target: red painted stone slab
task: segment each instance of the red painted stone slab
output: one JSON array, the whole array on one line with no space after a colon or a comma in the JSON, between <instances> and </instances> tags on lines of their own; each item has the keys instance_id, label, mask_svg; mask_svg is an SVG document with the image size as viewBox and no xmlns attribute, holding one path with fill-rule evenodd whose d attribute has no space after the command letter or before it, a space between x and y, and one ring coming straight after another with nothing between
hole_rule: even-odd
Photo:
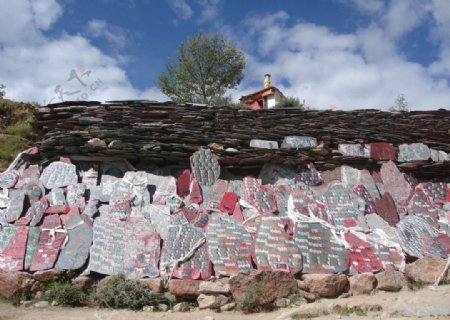
<instances>
[{"instance_id":1,"label":"red painted stone slab","mask_svg":"<svg viewBox=\"0 0 450 320\"><path fill-rule=\"evenodd\" d=\"M377 214L381 217L392 226L396 226L400 219L398 213L397 214L397 209L394 201L390 194L387 192L388 193L384 193L381 199L375 199L374 204L375 202L375 207Z\"/></svg>"},{"instance_id":2,"label":"red painted stone slab","mask_svg":"<svg viewBox=\"0 0 450 320\"><path fill-rule=\"evenodd\" d=\"M182 198L190 194L190 181L191 177L190 170L186 169L187 170L184 170L182 174L178 177L177 182L177 190L178 196L182 197Z\"/></svg>"},{"instance_id":3,"label":"red painted stone slab","mask_svg":"<svg viewBox=\"0 0 450 320\"><path fill-rule=\"evenodd\" d=\"M190 192L189 197L190 203L200 204L203 202L202 191L200 185L196 179L193 179L190 186Z\"/></svg>"},{"instance_id":4,"label":"red painted stone slab","mask_svg":"<svg viewBox=\"0 0 450 320\"><path fill-rule=\"evenodd\" d=\"M358 237L354 234L350 232L346 232L344 235L345 240L351 247L347 249L347 255L349 259L350 264L360 273L369 272L375 272L380 271L383 267L376 255L373 247L370 243L363 240Z\"/></svg>"},{"instance_id":5,"label":"red painted stone slab","mask_svg":"<svg viewBox=\"0 0 450 320\"><path fill-rule=\"evenodd\" d=\"M235 193L231 192L225 192L225 193L219 205L219 210L224 213L226 213L230 215L234 212L238 198L238 197Z\"/></svg>"},{"instance_id":6,"label":"red painted stone slab","mask_svg":"<svg viewBox=\"0 0 450 320\"><path fill-rule=\"evenodd\" d=\"M26 252L27 240L28 235L28 231L27 227L18 227L16 233L6 246L0 253L0 270L7 271L20 271L24 269L24 260Z\"/></svg>"},{"instance_id":7,"label":"red painted stone slab","mask_svg":"<svg viewBox=\"0 0 450 320\"><path fill-rule=\"evenodd\" d=\"M210 194L210 198L207 205L206 210L211 211L219 212L219 205L222 198L228 188L228 181L220 179L217 179L213 185L212 190Z\"/></svg>"},{"instance_id":8,"label":"red painted stone slab","mask_svg":"<svg viewBox=\"0 0 450 320\"><path fill-rule=\"evenodd\" d=\"M434 238L435 241L440 244L441 247L446 251L449 256L450 254L450 236L446 234L439 234L438 236Z\"/></svg>"},{"instance_id":9,"label":"red painted stone slab","mask_svg":"<svg viewBox=\"0 0 450 320\"><path fill-rule=\"evenodd\" d=\"M435 227L438 227L438 221L439 217L437 208L429 201L424 191L419 188L416 188L412 195L411 199L409 201L407 208L409 215L415 215L423 218L429 222L429 223Z\"/></svg>"},{"instance_id":10,"label":"red painted stone slab","mask_svg":"<svg viewBox=\"0 0 450 320\"><path fill-rule=\"evenodd\" d=\"M243 196L243 199L250 202L250 198L253 193L256 192L257 188L261 185L261 180L254 177L248 176L244 178L242 182L242 190L241 192Z\"/></svg>"},{"instance_id":11,"label":"red painted stone slab","mask_svg":"<svg viewBox=\"0 0 450 320\"><path fill-rule=\"evenodd\" d=\"M44 193L44 189L42 185L39 183L34 182L30 182L28 183L27 183L21 188L27 197L30 203L31 204L35 204L33 203L38 202L41 197Z\"/></svg>"},{"instance_id":12,"label":"red painted stone slab","mask_svg":"<svg viewBox=\"0 0 450 320\"><path fill-rule=\"evenodd\" d=\"M32 182L36 183L36 185L39 181L40 173L40 169L38 165L31 165L23 171L20 176L20 177L15 186L15 188L20 189L26 184Z\"/></svg>"},{"instance_id":13,"label":"red painted stone slab","mask_svg":"<svg viewBox=\"0 0 450 320\"><path fill-rule=\"evenodd\" d=\"M242 212L240 204L238 202L235 204L235 208L233 212L233 218L239 222L241 222L241 224L244 220L244 217Z\"/></svg>"},{"instance_id":14,"label":"red painted stone slab","mask_svg":"<svg viewBox=\"0 0 450 320\"><path fill-rule=\"evenodd\" d=\"M249 200L252 205L262 214L270 214L278 211L278 207L274 190L267 186L261 185L255 190L255 192L250 195Z\"/></svg>"},{"instance_id":15,"label":"red painted stone slab","mask_svg":"<svg viewBox=\"0 0 450 320\"><path fill-rule=\"evenodd\" d=\"M66 237L65 233L61 232L61 223L60 219L58 215L45 216L44 220L39 238L38 246L35 253L30 266L30 271L34 271L50 269L54 267L62 245L64 242Z\"/></svg>"},{"instance_id":16,"label":"red painted stone slab","mask_svg":"<svg viewBox=\"0 0 450 320\"><path fill-rule=\"evenodd\" d=\"M371 158L375 160L390 160L395 161L396 159L396 149L392 144L383 142L379 142L377 143L370 143L370 158Z\"/></svg>"},{"instance_id":17,"label":"red painted stone slab","mask_svg":"<svg viewBox=\"0 0 450 320\"><path fill-rule=\"evenodd\" d=\"M48 207L48 202L46 197L42 197L39 201L40 202L35 202L27 211L25 217L29 222L31 227L32 226L36 226L42 219L46 210Z\"/></svg>"},{"instance_id":18,"label":"red painted stone slab","mask_svg":"<svg viewBox=\"0 0 450 320\"><path fill-rule=\"evenodd\" d=\"M376 213L375 203L372 197L364 185L358 185L353 188L354 192L365 201L365 214L371 214Z\"/></svg>"}]
</instances>

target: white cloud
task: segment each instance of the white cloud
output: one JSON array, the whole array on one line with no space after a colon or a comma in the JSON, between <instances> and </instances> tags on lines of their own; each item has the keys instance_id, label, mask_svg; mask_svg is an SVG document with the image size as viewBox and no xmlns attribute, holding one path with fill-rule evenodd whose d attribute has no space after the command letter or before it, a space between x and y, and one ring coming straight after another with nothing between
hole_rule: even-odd
<instances>
[{"instance_id":1,"label":"white cloud","mask_svg":"<svg viewBox=\"0 0 450 320\"><path fill-rule=\"evenodd\" d=\"M212 21L218 17L222 2L221 0L198 0L198 2L201 7L201 12L199 20L200 24L201 23Z\"/></svg>"},{"instance_id":2,"label":"white cloud","mask_svg":"<svg viewBox=\"0 0 450 320\"><path fill-rule=\"evenodd\" d=\"M103 37L113 46L119 48L123 48L126 43L126 35L123 29L117 26L110 25L104 20L93 19L89 21L87 27L87 35L94 37Z\"/></svg>"},{"instance_id":3,"label":"white cloud","mask_svg":"<svg viewBox=\"0 0 450 320\"><path fill-rule=\"evenodd\" d=\"M383 10L385 5L383 0L339 0L339 2L345 3L351 5L355 7L362 12L372 14L380 11Z\"/></svg>"},{"instance_id":4,"label":"white cloud","mask_svg":"<svg viewBox=\"0 0 450 320\"><path fill-rule=\"evenodd\" d=\"M140 98L166 100L163 95L154 88L149 88L143 91L135 89L130 82L125 71L118 65L120 61L106 54L91 44L89 40L79 34L75 35L65 34L56 38L50 38L41 31L47 29L62 15L62 8L54 0L17 0L11 2L0 11L0 26L3 30L0 34L0 82L6 84L6 97L12 99L42 103L52 100L56 102L60 101L60 93L64 100L91 100L140 99ZM97 30L99 35L105 36L110 31L110 27L101 22L91 25L91 32ZM77 72L70 77L72 71Z\"/></svg>"},{"instance_id":5,"label":"white cloud","mask_svg":"<svg viewBox=\"0 0 450 320\"><path fill-rule=\"evenodd\" d=\"M449 74L444 78L438 79L427 67L407 59L399 47L399 42L414 29L426 22L427 6L420 6L421 1L392 1L388 7L380 7L379 20L374 20L352 33L337 33L326 27L304 22L293 22L285 12L277 12L267 16L248 20L245 25L254 27L247 30L252 36L251 42L260 44L254 49L244 46L248 54L248 65L244 82L233 96L236 98L262 87L262 78L265 73L271 73L274 85L279 87L285 94L305 99L307 104L320 108L327 108L333 105L343 109L364 108L379 108L386 109L392 105L398 94L404 93L412 109L420 109L450 107L450 88L448 82ZM442 69L442 64L450 61L450 49L448 59L443 59L430 69ZM255 83L261 83L260 87L255 87ZM249 42L248 37L242 41ZM446 68L450 70L450 62Z\"/></svg>"},{"instance_id":6,"label":"white cloud","mask_svg":"<svg viewBox=\"0 0 450 320\"><path fill-rule=\"evenodd\" d=\"M167 0L169 4L170 7L179 18L183 20L187 20L191 18L194 13L193 9L187 4L185 0Z\"/></svg>"}]
</instances>

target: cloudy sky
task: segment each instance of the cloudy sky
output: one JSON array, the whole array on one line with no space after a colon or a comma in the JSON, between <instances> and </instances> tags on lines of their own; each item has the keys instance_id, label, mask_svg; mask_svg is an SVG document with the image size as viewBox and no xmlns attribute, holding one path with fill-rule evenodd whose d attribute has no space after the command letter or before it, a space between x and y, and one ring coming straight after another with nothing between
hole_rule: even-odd
<instances>
[{"instance_id":1,"label":"cloudy sky","mask_svg":"<svg viewBox=\"0 0 450 320\"><path fill-rule=\"evenodd\" d=\"M178 44L199 31L221 33L234 42L247 55L247 66L244 79L238 89L230 92L235 99L262 87L262 78L265 73L272 74L273 84L289 96L296 96L311 106L322 109L334 107L341 109L370 108L386 109L393 105L396 97L403 92L412 110L450 108L450 0L285 0L281 1L265 0L96 0L88 1L66 0L0 0L0 83L6 85L7 98L37 102L42 104L64 100L92 100L139 99L168 100L155 85L155 79L162 71L166 62L175 55Z\"/></svg>"}]
</instances>

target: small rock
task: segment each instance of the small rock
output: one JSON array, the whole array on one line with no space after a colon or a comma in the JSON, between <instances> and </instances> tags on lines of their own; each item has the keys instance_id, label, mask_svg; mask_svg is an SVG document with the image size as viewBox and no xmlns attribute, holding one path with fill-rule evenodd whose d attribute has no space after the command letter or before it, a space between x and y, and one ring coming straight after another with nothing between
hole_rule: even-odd
<instances>
[{"instance_id":1,"label":"small rock","mask_svg":"<svg viewBox=\"0 0 450 320\"><path fill-rule=\"evenodd\" d=\"M230 303L228 303L220 307L220 311L224 312L226 311L230 311L234 309L235 309L236 305L236 303L232 302Z\"/></svg>"},{"instance_id":2,"label":"small rock","mask_svg":"<svg viewBox=\"0 0 450 320\"><path fill-rule=\"evenodd\" d=\"M35 299L39 299L43 297L44 296L44 292L43 291L39 291L35 293L34 296Z\"/></svg>"},{"instance_id":3,"label":"small rock","mask_svg":"<svg viewBox=\"0 0 450 320\"><path fill-rule=\"evenodd\" d=\"M394 271L385 271L375 274L377 281L377 290L396 292L401 290L402 288L407 286L407 282L405 277L402 272L393 270Z\"/></svg>"},{"instance_id":4,"label":"small rock","mask_svg":"<svg viewBox=\"0 0 450 320\"><path fill-rule=\"evenodd\" d=\"M207 281L201 281L199 287L199 292L205 294L229 294L230 292L230 286L228 283L224 283L219 281L215 282Z\"/></svg>"},{"instance_id":5,"label":"small rock","mask_svg":"<svg viewBox=\"0 0 450 320\"><path fill-rule=\"evenodd\" d=\"M122 149L124 145L122 141L120 140L114 140L110 142L108 146L109 149Z\"/></svg>"},{"instance_id":6,"label":"small rock","mask_svg":"<svg viewBox=\"0 0 450 320\"><path fill-rule=\"evenodd\" d=\"M143 279L139 280L144 283L145 283L152 293L160 293L164 292L163 279L161 278L151 278L147 279Z\"/></svg>"},{"instance_id":7,"label":"small rock","mask_svg":"<svg viewBox=\"0 0 450 320\"><path fill-rule=\"evenodd\" d=\"M158 304L158 310L164 312L168 311L169 309L168 305L164 304Z\"/></svg>"},{"instance_id":8,"label":"small rock","mask_svg":"<svg viewBox=\"0 0 450 320\"><path fill-rule=\"evenodd\" d=\"M144 306L142 310L142 311L147 312L153 312L155 311L155 307L153 306Z\"/></svg>"},{"instance_id":9,"label":"small rock","mask_svg":"<svg viewBox=\"0 0 450 320\"><path fill-rule=\"evenodd\" d=\"M354 294L368 294L372 292L376 285L376 280L375 276L371 273L361 273L363 274L358 274L353 276L349 278L350 287L350 291Z\"/></svg>"},{"instance_id":10,"label":"small rock","mask_svg":"<svg viewBox=\"0 0 450 320\"><path fill-rule=\"evenodd\" d=\"M9 298L18 292L25 290L31 286L30 281L30 275L24 272L8 272L0 271L0 296L5 298Z\"/></svg>"},{"instance_id":11,"label":"small rock","mask_svg":"<svg viewBox=\"0 0 450 320\"><path fill-rule=\"evenodd\" d=\"M285 298L279 298L275 300L274 305L278 308L286 308L289 304L289 300Z\"/></svg>"},{"instance_id":12,"label":"small rock","mask_svg":"<svg viewBox=\"0 0 450 320\"><path fill-rule=\"evenodd\" d=\"M190 306L188 302L180 302L182 303L175 304L173 307L173 312L186 312L190 311Z\"/></svg>"},{"instance_id":13,"label":"small rock","mask_svg":"<svg viewBox=\"0 0 450 320\"><path fill-rule=\"evenodd\" d=\"M437 257L427 256L420 259L410 264L406 264L405 273L406 277L416 282L420 283L424 283L433 284L444 269L447 260Z\"/></svg>"},{"instance_id":14,"label":"small rock","mask_svg":"<svg viewBox=\"0 0 450 320\"><path fill-rule=\"evenodd\" d=\"M33 274L33 278L38 281L43 282L47 282L51 280L57 276L61 275L65 272L62 270L54 269L51 269L47 270L43 270L37 271Z\"/></svg>"},{"instance_id":15,"label":"small rock","mask_svg":"<svg viewBox=\"0 0 450 320\"><path fill-rule=\"evenodd\" d=\"M91 276L79 276L77 277L72 279L71 282L73 286L86 290L91 289L95 283L95 278Z\"/></svg>"},{"instance_id":16,"label":"small rock","mask_svg":"<svg viewBox=\"0 0 450 320\"><path fill-rule=\"evenodd\" d=\"M47 301L39 301L33 304L33 306L37 308L44 308L49 307L49 302Z\"/></svg>"},{"instance_id":17,"label":"small rock","mask_svg":"<svg viewBox=\"0 0 450 320\"><path fill-rule=\"evenodd\" d=\"M199 290L200 281L194 280L182 280L174 279L169 281L169 292L178 297L189 298L194 298L198 297L200 293Z\"/></svg>"},{"instance_id":18,"label":"small rock","mask_svg":"<svg viewBox=\"0 0 450 320\"><path fill-rule=\"evenodd\" d=\"M178 300L177 299L176 296L172 294L169 292L165 292L164 295L165 298L168 299L169 302L174 303Z\"/></svg>"},{"instance_id":19,"label":"small rock","mask_svg":"<svg viewBox=\"0 0 450 320\"><path fill-rule=\"evenodd\" d=\"M52 301L51 304L51 306L57 306L60 304L56 301Z\"/></svg>"},{"instance_id":20,"label":"small rock","mask_svg":"<svg viewBox=\"0 0 450 320\"><path fill-rule=\"evenodd\" d=\"M331 298L339 296L344 290L348 284L348 280L346 276L342 274L306 274L302 276L302 280L298 284L299 288L308 292L317 294L321 297L327 297Z\"/></svg>"},{"instance_id":21,"label":"small rock","mask_svg":"<svg viewBox=\"0 0 450 320\"><path fill-rule=\"evenodd\" d=\"M317 300L317 296L315 294L298 289L297 294L304 298L309 303L315 302Z\"/></svg>"},{"instance_id":22,"label":"small rock","mask_svg":"<svg viewBox=\"0 0 450 320\"><path fill-rule=\"evenodd\" d=\"M107 147L106 142L98 138L92 138L86 142L86 146L93 149L102 149Z\"/></svg>"},{"instance_id":23,"label":"small rock","mask_svg":"<svg viewBox=\"0 0 450 320\"><path fill-rule=\"evenodd\" d=\"M228 303L228 299L226 296L222 295L210 295L200 294L198 298L197 297L197 301L199 305L199 309L218 309L222 306Z\"/></svg>"}]
</instances>

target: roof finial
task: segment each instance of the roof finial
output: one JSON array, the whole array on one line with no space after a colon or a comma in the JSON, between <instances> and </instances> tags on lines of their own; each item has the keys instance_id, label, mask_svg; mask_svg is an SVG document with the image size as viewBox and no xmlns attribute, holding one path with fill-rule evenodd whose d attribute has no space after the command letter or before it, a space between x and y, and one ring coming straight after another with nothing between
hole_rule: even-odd
<instances>
[{"instance_id":1,"label":"roof finial","mask_svg":"<svg viewBox=\"0 0 450 320\"><path fill-rule=\"evenodd\" d=\"M269 74L265 74L264 81L264 88L268 88L272 86L271 81L271 75Z\"/></svg>"}]
</instances>

